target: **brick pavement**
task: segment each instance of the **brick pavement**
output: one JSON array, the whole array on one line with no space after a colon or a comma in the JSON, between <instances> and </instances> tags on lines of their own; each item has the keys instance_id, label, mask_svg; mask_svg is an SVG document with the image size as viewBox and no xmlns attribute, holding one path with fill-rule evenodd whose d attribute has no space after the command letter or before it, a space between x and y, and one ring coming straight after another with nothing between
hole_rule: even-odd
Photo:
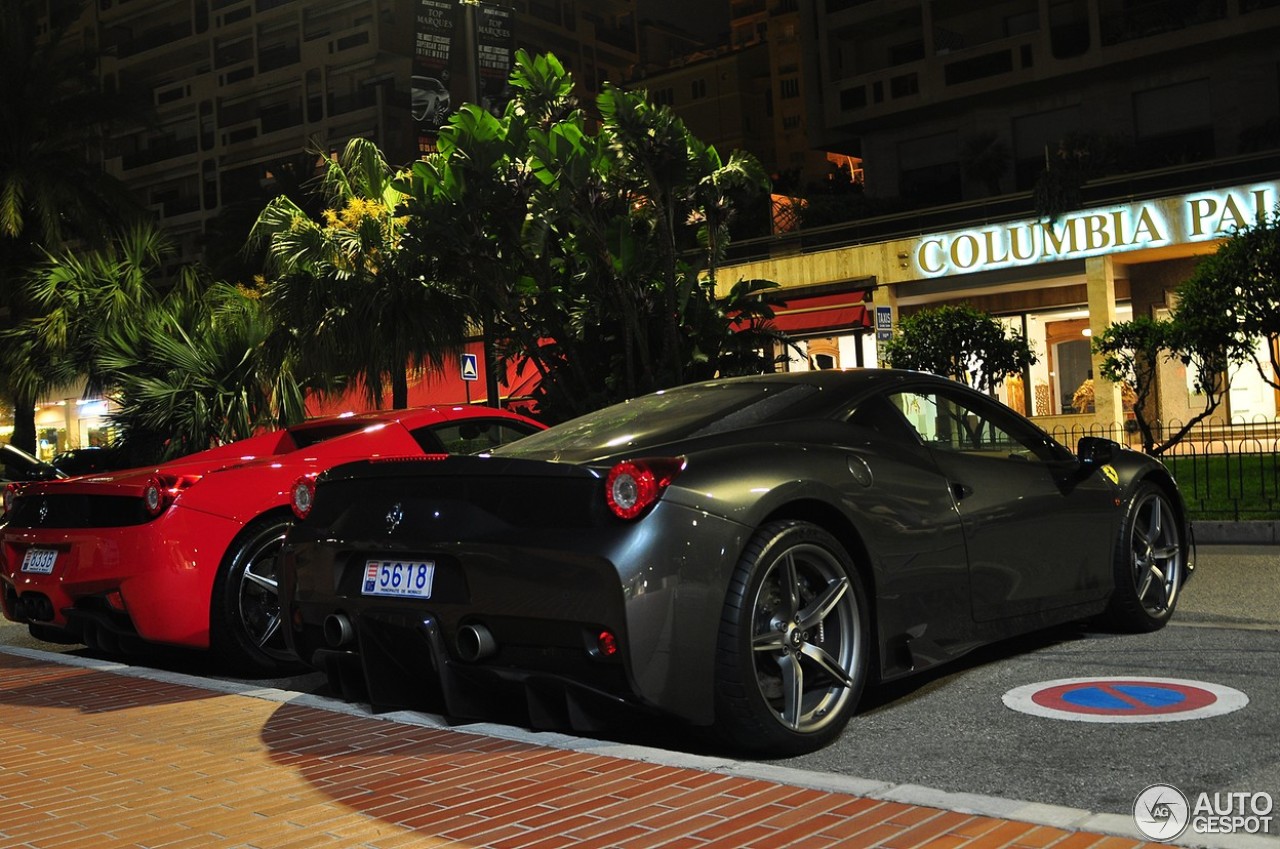
<instances>
[{"instance_id":1,"label":"brick pavement","mask_svg":"<svg viewBox=\"0 0 1280 849\"><path fill-rule=\"evenodd\" d=\"M276 692L273 697L213 689L193 683L74 665L45 653L2 650L0 659L0 847L115 849L119 847L302 849L318 847L542 849L581 848L760 849L846 847L914 849L1157 849L1133 838L1091 833L766 780L433 727L325 707L320 700Z\"/></svg>"}]
</instances>

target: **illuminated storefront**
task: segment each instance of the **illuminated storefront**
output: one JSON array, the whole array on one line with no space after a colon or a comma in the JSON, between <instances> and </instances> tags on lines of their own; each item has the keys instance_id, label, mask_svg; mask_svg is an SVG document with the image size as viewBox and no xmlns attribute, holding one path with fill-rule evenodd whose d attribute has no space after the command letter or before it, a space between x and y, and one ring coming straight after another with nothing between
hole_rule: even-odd
<instances>
[{"instance_id":1,"label":"illuminated storefront","mask_svg":"<svg viewBox=\"0 0 1280 849\"><path fill-rule=\"evenodd\" d=\"M969 302L1026 334L1040 360L1023 375L1007 381L998 392L1003 401L1049 425L1122 425L1131 414L1132 391L1094 378L1098 363L1089 340L1113 323L1138 316L1167 317L1177 286L1190 275L1199 257L1212 252L1237 228L1254 225L1280 204L1280 181L1135 201L1065 214L1056 220L1015 220L876 243L821 249L722 268L720 280L771 278L806 301L810 292L843 287L870 292L871 301L854 322L829 310L829 322L811 312L809 322L823 325L827 342L802 333L805 355L793 357L792 369L824 366L832 343L839 354L834 365L876 364L880 358L865 347L876 343L867 316L885 310L889 336L900 315L946 303ZM1235 372L1224 418L1248 421L1275 420L1278 394L1249 366ZM1177 362L1161 367L1158 416L1165 421L1186 419L1204 404L1193 392L1194 378Z\"/></svg>"}]
</instances>

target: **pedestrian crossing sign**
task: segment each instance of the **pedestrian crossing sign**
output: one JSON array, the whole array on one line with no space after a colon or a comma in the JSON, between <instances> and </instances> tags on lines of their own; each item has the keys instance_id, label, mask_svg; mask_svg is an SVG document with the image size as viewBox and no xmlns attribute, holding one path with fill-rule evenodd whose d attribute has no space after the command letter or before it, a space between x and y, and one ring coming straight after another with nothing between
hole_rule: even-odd
<instances>
[{"instance_id":1,"label":"pedestrian crossing sign","mask_svg":"<svg viewBox=\"0 0 1280 849\"><path fill-rule=\"evenodd\" d=\"M477 354L463 353L461 361L461 375L463 380L470 381L474 381L478 379L478 371Z\"/></svg>"}]
</instances>

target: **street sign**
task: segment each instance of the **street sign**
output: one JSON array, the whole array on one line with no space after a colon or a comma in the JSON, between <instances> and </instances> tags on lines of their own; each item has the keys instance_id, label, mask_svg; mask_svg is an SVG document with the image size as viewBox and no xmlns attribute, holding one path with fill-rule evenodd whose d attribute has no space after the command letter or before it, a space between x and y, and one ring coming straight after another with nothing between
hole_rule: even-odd
<instances>
[{"instance_id":1,"label":"street sign","mask_svg":"<svg viewBox=\"0 0 1280 849\"><path fill-rule=\"evenodd\" d=\"M478 380L478 369L477 354L465 353L461 355L461 375L463 380L468 381L473 381Z\"/></svg>"},{"instance_id":2,"label":"street sign","mask_svg":"<svg viewBox=\"0 0 1280 849\"><path fill-rule=\"evenodd\" d=\"M892 308L888 306L877 306L875 309L875 317L876 339L879 341L889 341L892 337Z\"/></svg>"},{"instance_id":3,"label":"street sign","mask_svg":"<svg viewBox=\"0 0 1280 849\"><path fill-rule=\"evenodd\" d=\"M1020 712L1050 718L1087 722L1132 723L1177 721L1197 719L1229 713L1245 706L1249 699L1243 692L1213 683L1187 680L1143 677L1064 679L1042 682L1012 689L1003 695L1005 706Z\"/></svg>"}]
</instances>

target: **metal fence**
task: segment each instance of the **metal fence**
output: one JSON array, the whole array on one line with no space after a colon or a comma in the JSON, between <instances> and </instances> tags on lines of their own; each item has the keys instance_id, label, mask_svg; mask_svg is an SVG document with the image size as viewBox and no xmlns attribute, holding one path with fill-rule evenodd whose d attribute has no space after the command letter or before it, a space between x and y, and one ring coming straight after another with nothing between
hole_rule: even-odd
<instances>
[{"instance_id":1,"label":"metal fence","mask_svg":"<svg viewBox=\"0 0 1280 849\"><path fill-rule=\"evenodd\" d=\"M1158 457L1178 482L1193 519L1220 520L1280 519L1280 423L1271 418L1247 422L1211 418L1198 423L1178 442ZM1082 435L1103 436L1142 451L1141 438L1135 427L1104 427L1096 426L1052 427L1051 434L1066 446L1073 447ZM1181 429L1183 422L1160 422L1153 430L1158 445Z\"/></svg>"}]
</instances>

